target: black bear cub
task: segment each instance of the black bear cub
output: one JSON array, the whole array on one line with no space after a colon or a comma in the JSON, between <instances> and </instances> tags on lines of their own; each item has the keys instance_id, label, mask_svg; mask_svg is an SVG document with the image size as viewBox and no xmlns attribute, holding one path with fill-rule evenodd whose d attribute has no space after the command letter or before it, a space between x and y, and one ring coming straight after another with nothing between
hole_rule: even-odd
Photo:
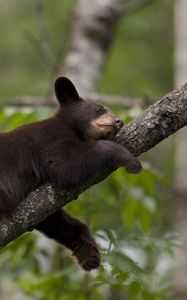
<instances>
[{"instance_id":1,"label":"black bear cub","mask_svg":"<svg viewBox=\"0 0 187 300\"><path fill-rule=\"evenodd\" d=\"M55 184L59 189L63 187L72 188L88 185L96 180L103 175L108 174L119 167L124 167L129 173L138 173L141 169L141 163L128 150L111 140L122 126L122 122L118 119L108 110L100 104L80 98L76 89L71 81L64 77L58 77L55 83L55 91L57 99L60 105L56 114L49 119L24 125L19 127L12 131L7 133L0 133L0 213L9 213L35 188L47 182ZM100 263L100 256L98 248L86 225L80 221L74 218L61 209L39 224L35 227L49 237L54 239L72 250L80 265L86 270L90 270L98 267Z\"/></svg>"}]
</instances>

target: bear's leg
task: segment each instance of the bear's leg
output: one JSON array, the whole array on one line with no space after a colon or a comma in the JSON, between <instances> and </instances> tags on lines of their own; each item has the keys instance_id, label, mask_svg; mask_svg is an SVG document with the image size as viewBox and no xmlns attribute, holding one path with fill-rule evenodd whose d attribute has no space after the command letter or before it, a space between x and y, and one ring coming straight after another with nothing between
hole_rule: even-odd
<instances>
[{"instance_id":1,"label":"bear's leg","mask_svg":"<svg viewBox=\"0 0 187 300\"><path fill-rule=\"evenodd\" d=\"M36 226L36 229L40 231L49 237L54 239L63 245L72 250L73 254L77 259L82 268L87 271L98 268L100 264L100 255L98 247L91 234L87 226L87 225L76 219L62 209L61 209L47 218Z\"/></svg>"},{"instance_id":2,"label":"bear's leg","mask_svg":"<svg viewBox=\"0 0 187 300\"><path fill-rule=\"evenodd\" d=\"M70 143L66 149L66 154L67 155L63 156L63 149L59 148L58 154L52 151L49 155L45 162L45 168L48 174L50 182L54 183L60 190L63 187L72 188L87 187L95 183L104 178L116 169L120 167L124 167L127 171L127 172L136 174L141 171L141 164L137 158L126 149L122 146L112 141L106 140L100 140L96 141L88 141L82 142Z\"/></svg>"}]
</instances>

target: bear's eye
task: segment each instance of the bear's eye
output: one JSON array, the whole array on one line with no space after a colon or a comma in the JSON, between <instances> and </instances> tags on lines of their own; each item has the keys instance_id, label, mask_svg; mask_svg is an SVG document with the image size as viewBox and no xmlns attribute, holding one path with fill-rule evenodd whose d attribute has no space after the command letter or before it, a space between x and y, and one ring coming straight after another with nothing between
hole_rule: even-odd
<instances>
[{"instance_id":1,"label":"bear's eye","mask_svg":"<svg viewBox=\"0 0 187 300\"><path fill-rule=\"evenodd\" d=\"M96 112L99 114L104 114L106 110L105 109L104 107L100 106L98 108L97 106Z\"/></svg>"}]
</instances>

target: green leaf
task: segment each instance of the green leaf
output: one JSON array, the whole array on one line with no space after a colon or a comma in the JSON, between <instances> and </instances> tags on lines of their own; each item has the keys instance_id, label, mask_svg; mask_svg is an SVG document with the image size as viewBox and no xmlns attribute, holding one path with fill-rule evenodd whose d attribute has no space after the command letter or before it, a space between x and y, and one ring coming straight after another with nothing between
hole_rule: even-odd
<instances>
[{"instance_id":1,"label":"green leaf","mask_svg":"<svg viewBox=\"0 0 187 300\"><path fill-rule=\"evenodd\" d=\"M156 203L154 199L152 197L146 196L143 201L141 201L139 208L139 218L141 226L145 233L146 233L150 230L152 222L154 217L154 213L156 212Z\"/></svg>"},{"instance_id":2,"label":"green leaf","mask_svg":"<svg viewBox=\"0 0 187 300\"><path fill-rule=\"evenodd\" d=\"M107 257L107 258L111 264L111 265L120 269L124 272L125 270L125 272L129 271L134 272L142 272L143 270L142 268L138 266L137 262L130 257L126 254L122 252L116 250L112 250L108 256Z\"/></svg>"},{"instance_id":3,"label":"green leaf","mask_svg":"<svg viewBox=\"0 0 187 300\"><path fill-rule=\"evenodd\" d=\"M152 215L148 209L141 203L139 213L139 218L141 226L145 233L147 233L150 229L151 224L152 220Z\"/></svg>"},{"instance_id":4,"label":"green leaf","mask_svg":"<svg viewBox=\"0 0 187 300\"><path fill-rule=\"evenodd\" d=\"M113 230L109 229L108 229L103 230L105 231L109 239L111 244L116 245L117 244L115 232Z\"/></svg>"},{"instance_id":5,"label":"green leaf","mask_svg":"<svg viewBox=\"0 0 187 300\"><path fill-rule=\"evenodd\" d=\"M125 206L123 213L123 218L125 226L130 230L133 226L137 216L139 207L139 202L132 198L129 198L126 205Z\"/></svg>"},{"instance_id":6,"label":"green leaf","mask_svg":"<svg viewBox=\"0 0 187 300\"><path fill-rule=\"evenodd\" d=\"M128 291L129 295L133 300L137 298L134 297L137 297L140 292L142 289L142 288L141 284L137 281L132 281L134 282L131 282L128 288Z\"/></svg>"}]
</instances>

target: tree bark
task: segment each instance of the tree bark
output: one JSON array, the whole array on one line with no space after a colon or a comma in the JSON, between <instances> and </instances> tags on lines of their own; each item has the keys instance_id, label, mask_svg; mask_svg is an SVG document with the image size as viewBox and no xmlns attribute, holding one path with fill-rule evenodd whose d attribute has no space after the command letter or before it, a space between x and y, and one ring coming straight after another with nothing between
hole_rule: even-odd
<instances>
[{"instance_id":1,"label":"tree bark","mask_svg":"<svg viewBox=\"0 0 187 300\"><path fill-rule=\"evenodd\" d=\"M174 291L175 299L180 300L187 300L187 243L186 245L187 237L187 185L186 181L187 175L187 128L183 128L177 135L176 140L176 158L175 162L176 166L175 175L175 180L174 184L175 188L175 203L176 213L174 221L174 226L181 240L181 245L177 247L175 253L176 259L176 263L174 275ZM187 33L186 29L187 11L187 4L186 0L177 0L175 6L175 85L178 86L184 83L187 79Z\"/></svg>"},{"instance_id":2,"label":"tree bark","mask_svg":"<svg viewBox=\"0 0 187 300\"><path fill-rule=\"evenodd\" d=\"M137 156L153 147L165 138L171 135L179 129L186 125L187 111L187 83L185 85L160 99L152 105L140 116L122 128L119 135L117 137L117 141L122 144L128 149L136 156Z\"/></svg>"},{"instance_id":3,"label":"tree bark","mask_svg":"<svg viewBox=\"0 0 187 300\"><path fill-rule=\"evenodd\" d=\"M103 1L97 0L92 1L88 0L79 0L72 26L72 32L69 38L69 45L65 61L60 64L59 74L64 74L72 80L82 95L89 94L95 92L97 88L107 56L115 36L117 26L122 17L130 14L155 1L156 0L132 0L129 4L125 5L119 0L107 0Z\"/></svg>"},{"instance_id":4,"label":"tree bark","mask_svg":"<svg viewBox=\"0 0 187 300\"><path fill-rule=\"evenodd\" d=\"M101 75L101 70L105 61L110 46L113 38L117 22L120 16L121 5L120 0L108 0L104 1L96 0L92 1L88 0L80 0L77 7L72 26L72 32L69 39L69 45L65 61L61 65L59 72L59 74L64 74L72 80L82 95L84 95L95 91Z\"/></svg>"},{"instance_id":5,"label":"tree bark","mask_svg":"<svg viewBox=\"0 0 187 300\"><path fill-rule=\"evenodd\" d=\"M119 134L117 136L117 142L120 143L130 150L135 156L147 151L164 139L181 128L187 125L187 83L185 85L162 98L152 105L141 115L123 127ZM2 247L25 232L34 228L39 222L58 209L74 199L88 187L83 187L79 190L70 190L72 191L62 190L59 194L54 188L49 185L45 185L30 194L10 216L1 216L0 221L0 228L1 234L0 247ZM97 182L92 182L95 184L104 178L98 178Z\"/></svg>"}]
</instances>

